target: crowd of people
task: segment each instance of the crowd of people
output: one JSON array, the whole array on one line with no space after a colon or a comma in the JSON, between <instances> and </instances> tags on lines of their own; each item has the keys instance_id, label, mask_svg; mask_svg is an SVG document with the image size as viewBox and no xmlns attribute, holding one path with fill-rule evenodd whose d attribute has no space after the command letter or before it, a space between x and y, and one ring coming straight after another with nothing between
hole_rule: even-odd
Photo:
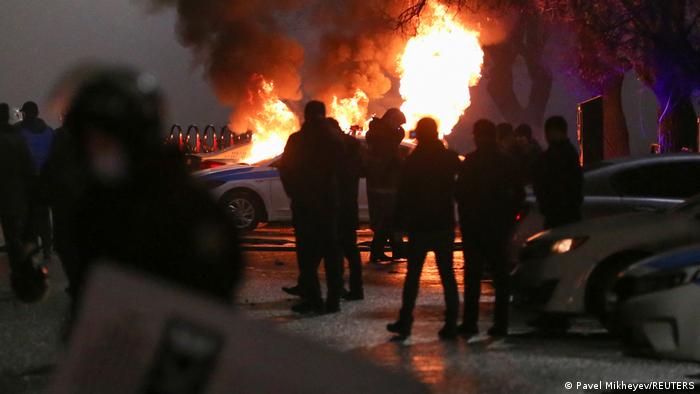
<instances>
[{"instance_id":1,"label":"crowd of people","mask_svg":"<svg viewBox=\"0 0 700 394\"><path fill-rule=\"evenodd\" d=\"M38 106L31 101L21 107L22 121L11 126L8 105L0 103L0 217L10 263L12 288L20 299L31 303L42 298L47 289L47 266L54 250L59 257L69 284L67 291L72 301L73 310L80 305L80 298L93 265L107 262L175 283L180 286L229 303L242 270L235 225L203 187L194 181L177 149L164 145L162 137L162 99L153 78L127 69L106 69L94 73L76 88L63 120L63 126L54 132L39 116Z\"/></svg>"},{"instance_id":2,"label":"crowd of people","mask_svg":"<svg viewBox=\"0 0 700 394\"><path fill-rule=\"evenodd\" d=\"M301 298L293 312L322 314L340 312L341 300L356 301L365 298L361 256L357 245L359 181L365 176L373 238L368 262L378 264L407 258L407 269L398 319L386 327L401 339L410 336L422 269L429 250L434 252L445 298L445 324L438 336L446 339L477 334L481 280L485 271L491 272L496 292L494 323L489 335L506 336L508 329L509 279L508 243L525 197L524 185L531 183L548 228L580 220L583 180L576 150L567 138L567 125L563 117L550 117L544 126L549 148L542 152L528 125L512 126L479 119L472 128L476 149L463 160L440 140L436 120L423 117L412 132L418 145L407 155L399 148L406 136L404 114L394 107L369 123L365 149L357 138L344 133L336 120L327 117L324 103L311 100L305 107L302 128L288 138L279 167L282 184L291 201L299 273L296 285L282 289ZM69 282L68 293L77 307L91 267L106 260L177 284L229 303L242 266L235 228L230 218L190 176L178 151L163 144L161 136L161 97L151 79L130 70L108 69L89 77L77 88L56 132L40 118L38 105L30 101L21 106L21 121L10 125L10 107L0 103L0 218L10 263L12 288L27 303L40 299L46 291L47 266L55 249ZM459 325L460 301L453 263L457 224L461 231L465 265L464 308ZM324 263L327 294L323 297L317 270ZM344 288L344 259L348 259L349 288ZM387 242L391 247L391 257L385 253Z\"/></svg>"},{"instance_id":3,"label":"crowd of people","mask_svg":"<svg viewBox=\"0 0 700 394\"><path fill-rule=\"evenodd\" d=\"M305 107L304 122L300 130L290 136L281 159L280 176L286 192L291 200L299 276L295 286L282 289L301 298L291 309L299 313L334 313L340 311L340 300L363 300L362 266L356 240L358 221L358 184L361 177L366 177L372 235L369 263L378 263L407 258L407 268L398 320L386 326L401 339L410 336L422 269L428 252L434 252L445 298L445 324L438 334L443 339L477 335L481 281L486 270L491 273L496 293L494 324L487 334L494 336L507 336L510 292L508 246L519 212L523 207L526 185L531 183L547 228L578 221L581 215L583 177L576 150L567 138L567 121L556 115L544 123L549 148L543 152L528 125L512 126L479 119L473 126L475 149L462 160L440 140L436 120L427 117L419 120L413 133L418 144L406 158L402 156L400 146L406 135L403 125L407 118L395 107L370 122L366 137L367 149L364 155L357 139L343 133L334 119L327 117L323 102L311 101ZM459 325L459 294L453 266L455 231L458 223L461 231L465 266L464 311ZM328 291L324 302L319 284L318 269L323 260ZM343 285L344 257L349 261L349 291ZM384 254L388 240L393 255ZM409 241L404 247L404 234Z\"/></svg>"}]
</instances>

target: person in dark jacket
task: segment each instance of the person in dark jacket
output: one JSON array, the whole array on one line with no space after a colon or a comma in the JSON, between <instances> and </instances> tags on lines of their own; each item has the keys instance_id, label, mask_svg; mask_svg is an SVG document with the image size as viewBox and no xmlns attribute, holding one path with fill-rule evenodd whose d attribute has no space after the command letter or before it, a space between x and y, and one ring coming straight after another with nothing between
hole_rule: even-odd
<instances>
[{"instance_id":1,"label":"person in dark jacket","mask_svg":"<svg viewBox=\"0 0 700 394\"><path fill-rule=\"evenodd\" d=\"M520 167L524 182L528 184L532 183L536 164L539 158L542 153L542 149L537 141L532 136L532 130L530 126L526 124L521 124L514 130L516 144L515 147L515 156L516 164Z\"/></svg>"},{"instance_id":2,"label":"person in dark jacket","mask_svg":"<svg viewBox=\"0 0 700 394\"><path fill-rule=\"evenodd\" d=\"M435 254L444 293L446 306L444 327L439 331L439 336L444 339L454 338L457 334L457 325L459 298L453 267L453 252L455 232L454 198L455 178L460 163L457 153L447 149L438 138L437 122L430 118L423 118L418 123L415 131L418 142L417 148L407 157L402 173L398 197L398 215L409 236L407 271L403 289L402 304L398 321L387 326L388 331L398 334L399 339L410 335L413 321L413 311L416 301L421 273L427 253L432 250Z\"/></svg>"},{"instance_id":3,"label":"person in dark jacket","mask_svg":"<svg viewBox=\"0 0 700 394\"><path fill-rule=\"evenodd\" d=\"M35 175L30 185L28 221L25 238L27 242L37 243L40 238L44 257L45 265L50 259L53 247L52 242L51 215L49 208L44 200L43 189L40 181L39 174L48 157L54 135L54 131L43 119L39 118L39 108L35 102L29 101L21 106L22 120L14 126L25 140L31 153Z\"/></svg>"},{"instance_id":4,"label":"person in dark jacket","mask_svg":"<svg viewBox=\"0 0 700 394\"><path fill-rule=\"evenodd\" d=\"M395 214L396 196L401 169L401 159L399 153L399 147L406 134L402 126L406 121L404 114L397 108L391 108L380 118L375 118L370 122L366 137L368 152L366 167L367 196L370 216L370 224L374 234L371 245L370 262L381 262L401 258L401 246L402 238L394 224ZM392 248L392 257L385 256L384 249L388 238Z\"/></svg>"},{"instance_id":5,"label":"person in dark jacket","mask_svg":"<svg viewBox=\"0 0 700 394\"><path fill-rule=\"evenodd\" d=\"M69 265L76 260L75 256L71 256L73 242L69 237L73 234L70 230L70 224L77 208L75 205L79 198L84 192L86 181L86 174L78 159L77 144L72 134L64 125L56 129L48 158L41 171L41 180L46 196L46 200L50 207L52 212L54 235L54 248L60 259L64 271L68 280L68 286L67 291L72 299L76 299L75 289L76 275L75 268Z\"/></svg>"},{"instance_id":6,"label":"person in dark jacket","mask_svg":"<svg viewBox=\"0 0 700 394\"><path fill-rule=\"evenodd\" d=\"M9 124L9 106L3 102L0 106L0 224L2 228L11 272L10 276L11 286L15 294L23 301L32 302L42 296L45 289L35 288L35 284L40 286L45 283L41 277L37 283L32 278L38 278L35 274L42 275L32 263L31 255L34 251L24 240L29 208L29 194L35 171L30 151L21 135Z\"/></svg>"},{"instance_id":7,"label":"person in dark jacket","mask_svg":"<svg viewBox=\"0 0 700 394\"><path fill-rule=\"evenodd\" d=\"M349 291L343 291L343 298L349 301L360 300L364 298L361 257L357 244L357 230L359 226L358 213L358 196L359 182L362 170L362 164L361 145L358 139L348 134L344 133L337 120L328 117L329 127L341 136L344 147L344 152L339 172L339 185L340 197L338 221L338 233L340 247L343 255L348 262L349 274ZM341 264L341 274L344 267Z\"/></svg>"},{"instance_id":8,"label":"person in dark jacket","mask_svg":"<svg viewBox=\"0 0 700 394\"><path fill-rule=\"evenodd\" d=\"M340 202L339 189L339 173L343 155L343 142L338 133L330 129L326 120L325 105L318 101L311 101L306 105L304 113L305 120L300 130L289 137L282 156L279 170L284 189L291 200L291 207L295 232L297 256L300 272L299 288L302 300L291 308L299 313L331 313L340 311L340 300L343 286L341 269L342 257L338 241L338 211ZM324 306L318 276L318 268L322 259L324 263L328 292Z\"/></svg>"},{"instance_id":9,"label":"person in dark jacket","mask_svg":"<svg viewBox=\"0 0 700 394\"><path fill-rule=\"evenodd\" d=\"M209 195L206 189L191 177L179 152L163 145L161 134L161 97L154 77L120 68L97 72L81 85L71 102L64 125L72 134L80 167L85 169L85 183L78 196L69 226L72 251L66 255L76 260L69 265L74 268L75 288L79 303L88 273L94 265L104 261L112 262L128 269L178 285L185 289L229 303L242 271L242 262L234 223Z\"/></svg>"},{"instance_id":10,"label":"person in dark jacket","mask_svg":"<svg viewBox=\"0 0 700 394\"><path fill-rule=\"evenodd\" d=\"M567 122L563 117L555 116L548 119L545 124L545 134L549 147L541 156L535 167L533 185L539 208L545 218L544 227L547 229L573 223L581 220L581 207L583 200L583 175L576 150L569 140L567 134Z\"/></svg>"},{"instance_id":11,"label":"person in dark jacket","mask_svg":"<svg viewBox=\"0 0 700 394\"><path fill-rule=\"evenodd\" d=\"M524 199L524 189L517 169L510 157L499 149L496 129L493 123L487 120L478 120L474 126L474 139L477 149L464 160L460 169L457 184L457 196L465 262L465 284L463 324L460 328L460 332L467 337L477 334L481 281L485 267L490 267L496 293L496 301L493 326L488 333L493 336L508 335L509 279L507 251L508 241L513 229L516 215Z\"/></svg>"}]
</instances>

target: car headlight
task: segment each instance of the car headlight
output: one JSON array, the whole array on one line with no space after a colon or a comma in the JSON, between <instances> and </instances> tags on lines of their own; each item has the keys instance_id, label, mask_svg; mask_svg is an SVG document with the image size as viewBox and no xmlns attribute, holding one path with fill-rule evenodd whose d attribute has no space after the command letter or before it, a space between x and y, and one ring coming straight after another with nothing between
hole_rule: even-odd
<instances>
[{"instance_id":1,"label":"car headlight","mask_svg":"<svg viewBox=\"0 0 700 394\"><path fill-rule=\"evenodd\" d=\"M633 283L628 285L627 291L633 295L638 295L661 291L670 289L691 283L700 280L700 265L679 269L667 270L637 277L632 280Z\"/></svg>"},{"instance_id":2,"label":"car headlight","mask_svg":"<svg viewBox=\"0 0 700 394\"><path fill-rule=\"evenodd\" d=\"M579 247L588 240L588 236L554 239L548 238L548 232L542 232L529 238L526 243L520 251L520 260L523 261L543 259L553 254L562 254L567 253Z\"/></svg>"},{"instance_id":3,"label":"car headlight","mask_svg":"<svg viewBox=\"0 0 700 394\"><path fill-rule=\"evenodd\" d=\"M587 241L588 237L575 237L571 238L567 238L556 240L552 245L550 249L551 252L557 254L562 254L567 253L579 247Z\"/></svg>"}]
</instances>

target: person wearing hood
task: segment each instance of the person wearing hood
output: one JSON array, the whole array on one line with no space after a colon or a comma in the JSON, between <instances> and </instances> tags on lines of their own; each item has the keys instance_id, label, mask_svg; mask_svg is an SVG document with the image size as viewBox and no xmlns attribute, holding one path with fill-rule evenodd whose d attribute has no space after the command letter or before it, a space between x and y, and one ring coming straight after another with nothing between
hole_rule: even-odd
<instances>
[{"instance_id":1,"label":"person wearing hood","mask_svg":"<svg viewBox=\"0 0 700 394\"><path fill-rule=\"evenodd\" d=\"M444 327L438 332L441 339L453 339L457 334L457 323L459 303L458 291L453 266L453 253L455 233L454 196L455 179L460 162L457 153L446 148L438 138L438 125L432 118L423 118L417 124L415 131L418 145L405 161L400 182L397 204L397 217L408 234L408 258L407 269L402 296L402 304L398 321L387 325L387 330L397 334L400 340L410 335L413 321L413 313L419 288L421 272L428 252L433 250L443 289L446 306Z\"/></svg>"},{"instance_id":2,"label":"person wearing hood","mask_svg":"<svg viewBox=\"0 0 700 394\"><path fill-rule=\"evenodd\" d=\"M476 150L468 155L461 166L457 182L457 194L465 267L464 313L460 333L466 337L478 334L479 299L481 292L481 280L486 266L490 267L496 294L494 317L494 325L487 331L490 336L506 336L508 331L509 287L509 262L507 256L507 246L515 224L517 212L521 207L525 197L524 187L519 171L509 155L505 154L499 146L497 127L490 121L481 119L476 122L473 129Z\"/></svg>"},{"instance_id":3,"label":"person wearing hood","mask_svg":"<svg viewBox=\"0 0 700 394\"><path fill-rule=\"evenodd\" d=\"M24 103L20 110L23 119L14 126L25 141L30 151L34 169L34 178L30 186L28 219L25 240L30 243L37 243L40 238L45 264L50 260L53 246L50 211L45 201L44 190L39 177L40 171L48 158L54 136L54 131L43 119L39 118L39 107L35 102L29 101Z\"/></svg>"},{"instance_id":4,"label":"person wearing hood","mask_svg":"<svg viewBox=\"0 0 700 394\"><path fill-rule=\"evenodd\" d=\"M548 119L545 124L545 134L549 147L540 157L535 166L534 174L533 187L539 208L545 218L544 228L547 229L573 223L581 220L581 207L583 200L583 175L579 160L579 156L575 148L568 139L567 132L567 122L563 117L555 116Z\"/></svg>"},{"instance_id":5,"label":"person wearing hood","mask_svg":"<svg viewBox=\"0 0 700 394\"><path fill-rule=\"evenodd\" d=\"M300 273L297 287L285 289L288 293L292 289L301 297L301 301L292 307L293 311L299 313L333 313L339 311L343 286L341 266L342 258L338 237L338 218L340 203L339 180L344 148L341 136L330 128L326 119L326 107L321 101L311 101L306 104L304 111L304 122L300 130L290 135L283 152L279 168L280 176L284 189L291 201L292 217L296 241L297 260ZM327 297L324 305L317 271L322 259L324 263L327 285Z\"/></svg>"},{"instance_id":6,"label":"person wearing hood","mask_svg":"<svg viewBox=\"0 0 700 394\"><path fill-rule=\"evenodd\" d=\"M366 137L368 148L366 171L367 196L370 218L370 223L373 233L373 238L370 249L370 262L384 262L403 257L401 251L402 238L394 223L395 215L396 196L401 171L402 161L399 152L399 147L406 134L402 126L406 121L405 115L398 108L391 108L380 118L375 118L370 122ZM384 249L388 239L392 248L392 257L385 256Z\"/></svg>"},{"instance_id":7,"label":"person wearing hood","mask_svg":"<svg viewBox=\"0 0 700 394\"><path fill-rule=\"evenodd\" d=\"M241 279L242 263L235 226L231 218L191 176L180 153L162 143L162 100L155 78L128 69L114 68L97 72L79 87L69 107L64 126L71 134L79 167L84 169L84 185L80 189L68 224L72 251L65 256L76 260L67 264L73 268L74 282L71 286L79 304L89 271L96 264L107 261L136 272L175 284L183 288L227 303L231 302L235 284Z\"/></svg>"}]
</instances>

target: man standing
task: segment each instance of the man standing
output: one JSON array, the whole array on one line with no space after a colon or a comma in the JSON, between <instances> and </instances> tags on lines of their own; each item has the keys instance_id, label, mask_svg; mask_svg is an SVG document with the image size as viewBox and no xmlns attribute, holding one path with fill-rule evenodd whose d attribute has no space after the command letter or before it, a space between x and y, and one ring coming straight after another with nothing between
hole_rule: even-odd
<instances>
[{"instance_id":1,"label":"man standing","mask_svg":"<svg viewBox=\"0 0 700 394\"><path fill-rule=\"evenodd\" d=\"M489 120L478 120L474 126L474 139L477 149L466 158L461 167L457 183L457 193L465 263L465 287L463 324L459 329L464 336L471 336L478 333L479 302L482 276L485 266L490 266L496 292L496 299L494 325L488 332L491 336L507 336L509 299L509 275L508 271L507 246L517 212L524 199L524 190L517 170L510 158L499 149L496 127Z\"/></svg>"},{"instance_id":2,"label":"man standing","mask_svg":"<svg viewBox=\"0 0 700 394\"><path fill-rule=\"evenodd\" d=\"M300 272L299 284L302 298L301 302L293 306L292 310L299 313L308 313L339 312L342 288L341 257L338 241L339 174L343 152L343 143L338 133L331 130L326 119L325 105L318 101L309 101L304 110L305 121L300 130L289 137L279 167L280 177L286 192L290 198L297 248L297 256ZM328 292L324 308L318 276L318 266L323 258L325 267Z\"/></svg>"},{"instance_id":3,"label":"man standing","mask_svg":"<svg viewBox=\"0 0 700 394\"><path fill-rule=\"evenodd\" d=\"M430 118L423 118L418 123L415 131L418 145L406 160L401 178L398 199L398 215L409 236L407 271L403 289L402 304L398 321L387 326L388 331L398 334L399 338L407 338L410 334L413 321L413 310L415 306L422 269L428 251L434 251L443 288L446 306L444 327L439 331L439 336L444 339L454 338L457 334L457 325L459 298L453 267L454 227L454 196L455 178L460 162L457 154L445 148L443 144L438 138L437 122Z\"/></svg>"},{"instance_id":4,"label":"man standing","mask_svg":"<svg viewBox=\"0 0 700 394\"><path fill-rule=\"evenodd\" d=\"M362 167L361 146L359 141L354 137L343 132L337 120L327 117L329 127L340 135L343 142L344 152L339 173L340 205L338 220L338 233L340 247L343 255L348 261L349 273L349 291L343 290L343 298L349 301L360 300L364 299L361 256L357 244L357 230L359 226L358 213L358 195L359 183ZM343 265L341 261L341 276L343 271Z\"/></svg>"},{"instance_id":5,"label":"man standing","mask_svg":"<svg viewBox=\"0 0 700 394\"><path fill-rule=\"evenodd\" d=\"M394 224L396 196L401 169L401 159L399 153L399 147L405 135L402 125L406 122L405 116L398 108L391 108L380 118L373 119L370 123L366 138L369 152L366 166L367 170L367 194L371 227L374 233L371 245L370 262L382 262L400 258L401 237L396 231ZM384 249L387 239L391 241L392 251L392 257L385 256Z\"/></svg>"},{"instance_id":6,"label":"man standing","mask_svg":"<svg viewBox=\"0 0 700 394\"><path fill-rule=\"evenodd\" d=\"M527 124L521 124L514 131L516 143L516 164L521 168L521 172L525 183L528 184L532 183L534 169L537 161L542 153L542 150L539 144L532 136L532 128Z\"/></svg>"},{"instance_id":7,"label":"man standing","mask_svg":"<svg viewBox=\"0 0 700 394\"><path fill-rule=\"evenodd\" d=\"M43 290L35 285L42 285L41 273L34 268L24 247L23 238L26 224L28 207L28 195L30 183L35 175L35 171L30 152L22 136L17 133L9 123L9 106L3 102L0 106L0 224L2 228L11 271L11 284L14 292L22 301L34 301L43 295Z\"/></svg>"},{"instance_id":8,"label":"man standing","mask_svg":"<svg viewBox=\"0 0 700 394\"><path fill-rule=\"evenodd\" d=\"M583 201L583 175L578 159L578 153L569 140L567 134L567 122L563 117L555 116L548 119L545 124L545 133L549 148L542 154L535 167L534 176L534 190L540 210L545 218L544 228L548 229L576 222L581 220L581 205Z\"/></svg>"},{"instance_id":9,"label":"man standing","mask_svg":"<svg viewBox=\"0 0 700 394\"><path fill-rule=\"evenodd\" d=\"M26 241L35 242L40 238L44 256L45 263L49 262L52 251L52 241L50 212L48 207L44 201L43 188L38 176L44 164L48 158L55 132L40 118L38 105L32 101L28 101L21 106L22 121L14 125L24 139L31 153L35 175L30 187L29 196L29 214Z\"/></svg>"}]
</instances>

